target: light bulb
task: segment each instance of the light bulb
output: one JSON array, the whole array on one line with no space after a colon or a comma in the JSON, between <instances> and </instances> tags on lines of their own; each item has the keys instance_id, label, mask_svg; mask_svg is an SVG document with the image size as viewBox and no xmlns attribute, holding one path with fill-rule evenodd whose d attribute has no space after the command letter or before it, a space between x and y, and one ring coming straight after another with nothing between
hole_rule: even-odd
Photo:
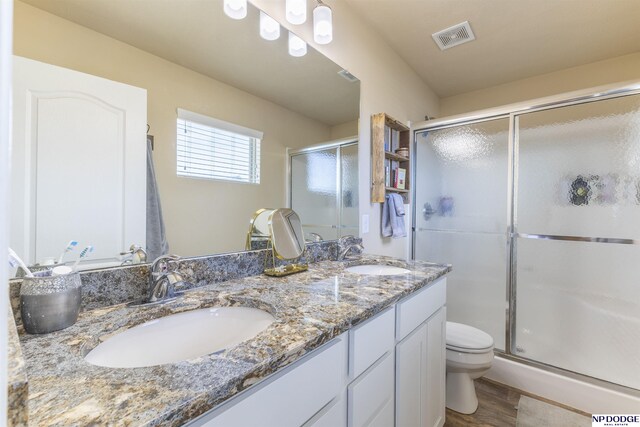
<instances>
[{"instance_id":1,"label":"light bulb","mask_svg":"<svg viewBox=\"0 0 640 427\"><path fill-rule=\"evenodd\" d=\"M278 22L262 11L260 11L260 36L266 40L277 40L280 36L280 26Z\"/></svg>"},{"instance_id":2,"label":"light bulb","mask_svg":"<svg viewBox=\"0 0 640 427\"><path fill-rule=\"evenodd\" d=\"M327 44L331 42L333 37L332 16L331 8L320 2L313 11L313 19L314 41L319 44Z\"/></svg>"},{"instance_id":3,"label":"light bulb","mask_svg":"<svg viewBox=\"0 0 640 427\"><path fill-rule=\"evenodd\" d=\"M245 18L247 15L247 0L224 0L224 11L226 15L233 19L237 19L237 20Z\"/></svg>"},{"instance_id":4,"label":"light bulb","mask_svg":"<svg viewBox=\"0 0 640 427\"><path fill-rule=\"evenodd\" d=\"M307 44L301 38L290 32L289 33L288 41L289 53L291 56L298 57L304 56L307 52Z\"/></svg>"},{"instance_id":5,"label":"light bulb","mask_svg":"<svg viewBox=\"0 0 640 427\"><path fill-rule=\"evenodd\" d=\"M306 0L286 0L286 18L289 23L297 25L302 24L306 21L307 13Z\"/></svg>"}]
</instances>

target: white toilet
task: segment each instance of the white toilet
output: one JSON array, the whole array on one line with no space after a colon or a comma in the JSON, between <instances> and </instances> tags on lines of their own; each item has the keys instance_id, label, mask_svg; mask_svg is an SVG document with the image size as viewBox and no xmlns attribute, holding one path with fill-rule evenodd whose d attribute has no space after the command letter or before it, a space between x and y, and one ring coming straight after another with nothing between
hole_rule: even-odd
<instances>
[{"instance_id":1,"label":"white toilet","mask_svg":"<svg viewBox=\"0 0 640 427\"><path fill-rule=\"evenodd\" d=\"M447 322L446 327L446 407L459 413L470 414L477 410L478 402L474 386L474 380L485 374L491 366L494 355L493 350L494 340L489 334L468 325L451 322Z\"/></svg>"}]
</instances>

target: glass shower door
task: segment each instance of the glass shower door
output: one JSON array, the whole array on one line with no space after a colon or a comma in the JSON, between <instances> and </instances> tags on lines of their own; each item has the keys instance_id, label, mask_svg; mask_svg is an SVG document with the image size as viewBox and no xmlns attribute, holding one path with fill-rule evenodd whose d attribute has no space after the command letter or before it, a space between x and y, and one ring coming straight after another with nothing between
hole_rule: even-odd
<instances>
[{"instance_id":1,"label":"glass shower door","mask_svg":"<svg viewBox=\"0 0 640 427\"><path fill-rule=\"evenodd\" d=\"M414 245L414 259L453 264L453 271L449 274L447 284L447 320L473 325L492 335L497 349L505 350L505 327L507 302L506 283L507 278L508 150L509 118L502 118L476 123L428 131L416 135L416 209Z\"/></svg>"},{"instance_id":2,"label":"glass shower door","mask_svg":"<svg viewBox=\"0 0 640 427\"><path fill-rule=\"evenodd\" d=\"M337 220L338 216L338 206L336 200L338 192L337 169L338 171L338 147L298 154L291 156L291 208L299 214L306 237L309 237L309 233L317 233L325 240L330 240L338 238Z\"/></svg>"},{"instance_id":3,"label":"glass shower door","mask_svg":"<svg viewBox=\"0 0 640 427\"><path fill-rule=\"evenodd\" d=\"M340 178L341 184L340 229L339 231L341 236L350 235L358 236L359 232L359 215L358 176L358 144L351 144L349 145L344 145L340 147Z\"/></svg>"},{"instance_id":4,"label":"glass shower door","mask_svg":"<svg viewBox=\"0 0 640 427\"><path fill-rule=\"evenodd\" d=\"M512 311L515 323L512 327L512 352L517 355L575 372L634 388L640 389L640 178L640 95L619 98L551 109L516 116L516 147L519 161L515 173L516 199L514 216L516 273L512 293Z\"/></svg>"},{"instance_id":5,"label":"glass shower door","mask_svg":"<svg viewBox=\"0 0 640 427\"><path fill-rule=\"evenodd\" d=\"M301 219L306 238L310 237L310 233L316 233L324 240L332 240L347 235L358 235L359 231L358 225L359 211L358 200L358 147L357 142L350 142L345 144L336 144L327 148L299 152L290 156L291 178L290 184L291 192L291 208L297 212Z\"/></svg>"}]
</instances>

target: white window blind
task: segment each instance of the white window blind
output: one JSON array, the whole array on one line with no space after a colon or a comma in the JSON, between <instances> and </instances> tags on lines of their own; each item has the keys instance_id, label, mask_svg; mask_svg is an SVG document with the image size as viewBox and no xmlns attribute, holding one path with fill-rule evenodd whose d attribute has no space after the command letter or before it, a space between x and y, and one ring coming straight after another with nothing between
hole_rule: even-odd
<instances>
[{"instance_id":1,"label":"white window blind","mask_svg":"<svg viewBox=\"0 0 640 427\"><path fill-rule=\"evenodd\" d=\"M177 131L177 175L187 177L224 180L256 184L260 182L260 144L263 134L261 132L184 110L178 108Z\"/></svg>"}]
</instances>

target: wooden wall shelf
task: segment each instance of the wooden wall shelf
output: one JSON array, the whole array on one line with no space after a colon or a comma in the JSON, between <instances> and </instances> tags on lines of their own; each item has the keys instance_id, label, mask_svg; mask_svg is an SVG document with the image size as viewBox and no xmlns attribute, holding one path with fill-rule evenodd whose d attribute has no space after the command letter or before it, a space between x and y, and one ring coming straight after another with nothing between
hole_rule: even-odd
<instances>
[{"instance_id":1,"label":"wooden wall shelf","mask_svg":"<svg viewBox=\"0 0 640 427\"><path fill-rule=\"evenodd\" d=\"M371 199L371 203L383 203L387 192L401 193L406 204L409 200L410 186L410 159L411 155L410 130L406 125L384 113L372 114L372 144ZM404 169L405 173L404 188L395 188L393 179L394 175L393 170ZM407 148L410 156L402 156L395 153L395 148Z\"/></svg>"},{"instance_id":2,"label":"wooden wall shelf","mask_svg":"<svg viewBox=\"0 0 640 427\"><path fill-rule=\"evenodd\" d=\"M405 189L401 189L390 187L385 187L385 191L388 192L406 193L409 193L409 190Z\"/></svg>"}]
</instances>

